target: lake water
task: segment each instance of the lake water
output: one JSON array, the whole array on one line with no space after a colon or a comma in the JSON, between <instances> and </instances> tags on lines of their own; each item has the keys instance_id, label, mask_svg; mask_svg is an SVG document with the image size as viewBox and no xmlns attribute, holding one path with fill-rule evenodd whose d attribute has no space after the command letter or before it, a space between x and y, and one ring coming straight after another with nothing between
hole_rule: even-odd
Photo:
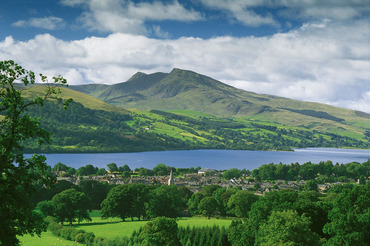
<instances>
[{"instance_id":1,"label":"lake water","mask_svg":"<svg viewBox=\"0 0 370 246\"><path fill-rule=\"evenodd\" d=\"M291 164L297 162L301 164L310 161L313 163L330 160L334 163L348 163L354 161L362 163L370 159L370 150L344 149L322 148L309 148L305 149L297 149L293 152L261 151L225 150L191 150L169 151L140 152L138 153L94 153L72 154L45 154L48 165L53 166L60 161L68 166L76 168L90 164L96 167L103 168L107 168L107 164L115 162L119 167L126 164L132 169L143 167L151 169L160 163L175 167L195 167L200 166L203 168L210 168L220 170L233 168L253 170L264 164L275 163Z\"/></svg>"}]
</instances>

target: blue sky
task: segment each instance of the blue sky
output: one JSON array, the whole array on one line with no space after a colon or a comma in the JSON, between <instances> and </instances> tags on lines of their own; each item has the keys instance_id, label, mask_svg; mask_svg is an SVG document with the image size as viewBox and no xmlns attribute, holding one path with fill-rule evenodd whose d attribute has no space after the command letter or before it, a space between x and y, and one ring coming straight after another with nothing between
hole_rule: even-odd
<instances>
[{"instance_id":1,"label":"blue sky","mask_svg":"<svg viewBox=\"0 0 370 246\"><path fill-rule=\"evenodd\" d=\"M70 84L97 83L111 84L125 81L138 71L149 73L160 71L169 72L175 67L190 70L204 74L241 89L303 100L320 102L338 106L370 112L370 90L369 86L370 70L370 0L307 0L303 1L289 0L169 0L163 1L103 0L0 0L0 59L12 59L26 68L52 76L60 74L67 78Z\"/></svg>"}]
</instances>

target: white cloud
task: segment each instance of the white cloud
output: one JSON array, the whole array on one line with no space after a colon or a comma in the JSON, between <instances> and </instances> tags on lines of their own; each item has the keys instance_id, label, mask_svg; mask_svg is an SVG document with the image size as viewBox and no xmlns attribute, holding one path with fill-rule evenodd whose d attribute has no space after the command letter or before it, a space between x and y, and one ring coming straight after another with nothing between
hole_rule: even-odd
<instances>
[{"instance_id":1,"label":"white cloud","mask_svg":"<svg viewBox=\"0 0 370 246\"><path fill-rule=\"evenodd\" d=\"M80 5L84 6L85 10L80 17L79 20L84 26L90 28L88 29L109 32L118 32L134 34L145 34L149 32L145 27L145 22L149 20L161 21L166 20L182 21L183 22L203 20L203 16L197 11L186 9L176 0L171 3L165 4L159 1L150 2L141 2L137 3L127 0L64 0L60 2L66 6L75 7Z\"/></svg>"},{"instance_id":2,"label":"white cloud","mask_svg":"<svg viewBox=\"0 0 370 246\"><path fill-rule=\"evenodd\" d=\"M261 0L250 1L248 0L200 0L204 5L214 9L225 11L231 18L235 19L248 26L272 25L276 25L278 24L274 19L270 13L264 15L258 14L251 9L254 7L258 7L263 5L267 1Z\"/></svg>"},{"instance_id":3,"label":"white cloud","mask_svg":"<svg viewBox=\"0 0 370 246\"><path fill-rule=\"evenodd\" d=\"M66 25L63 19L58 17L52 16L48 16L50 17L36 18L31 18L27 20L20 20L16 22L13 23L12 26L19 27L33 27L45 29L49 30L53 30L62 28Z\"/></svg>"},{"instance_id":4,"label":"white cloud","mask_svg":"<svg viewBox=\"0 0 370 246\"><path fill-rule=\"evenodd\" d=\"M192 70L246 90L304 100L322 102L369 112L370 49L367 42L370 32L367 21L358 21L340 25L336 22L325 21L321 23L304 24L300 29L282 34L276 34L270 37L247 37L243 38L227 37L218 37L207 39L185 37L174 40L149 38L144 36L116 33L103 38L92 37L74 41L63 41L50 35L39 35L32 39L24 42L14 41L10 36L0 42L0 58L14 60L26 68L52 76L60 74L66 77L70 84L87 83L116 83L125 81L138 71L149 73L161 71L168 72L174 67Z\"/></svg>"},{"instance_id":5,"label":"white cloud","mask_svg":"<svg viewBox=\"0 0 370 246\"><path fill-rule=\"evenodd\" d=\"M366 0L328 0L324 1L320 0L306 0L302 1L292 0L283 0L279 1L273 0L199 0L203 5L210 8L225 12L232 19L234 19L248 26L274 25L278 25L278 18L283 17L290 19L321 19L344 20L351 20L355 18L363 16L366 17L370 15L370 3ZM259 11L263 8L263 12Z\"/></svg>"},{"instance_id":6,"label":"white cloud","mask_svg":"<svg viewBox=\"0 0 370 246\"><path fill-rule=\"evenodd\" d=\"M332 0L326 1L316 0L302 1L286 0L284 4L287 7L296 7L302 17L306 17L307 18L311 17L316 18L329 18L335 20L349 20L361 16L367 16L370 12L370 6L368 0Z\"/></svg>"},{"instance_id":7,"label":"white cloud","mask_svg":"<svg viewBox=\"0 0 370 246\"><path fill-rule=\"evenodd\" d=\"M156 25L153 25L153 33L156 37L163 38L169 38L170 36L171 35L167 32L162 30L160 26Z\"/></svg>"}]
</instances>

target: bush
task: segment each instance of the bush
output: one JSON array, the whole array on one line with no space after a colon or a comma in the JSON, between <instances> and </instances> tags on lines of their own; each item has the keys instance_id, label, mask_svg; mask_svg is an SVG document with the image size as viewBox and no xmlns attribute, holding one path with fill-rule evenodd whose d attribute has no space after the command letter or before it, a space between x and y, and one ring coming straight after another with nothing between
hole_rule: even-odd
<instances>
[{"instance_id":1,"label":"bush","mask_svg":"<svg viewBox=\"0 0 370 246\"><path fill-rule=\"evenodd\" d=\"M73 240L77 241L76 238L77 235L79 234L83 234L86 232L83 230L78 230L74 229L70 234L70 240L75 241Z\"/></svg>"},{"instance_id":2,"label":"bush","mask_svg":"<svg viewBox=\"0 0 370 246\"><path fill-rule=\"evenodd\" d=\"M84 243L85 237L84 233L79 233L75 236L74 240L80 243Z\"/></svg>"},{"instance_id":3,"label":"bush","mask_svg":"<svg viewBox=\"0 0 370 246\"><path fill-rule=\"evenodd\" d=\"M84 243L88 245L92 245L94 242L95 237L94 233L90 232L86 232L85 234L84 232Z\"/></svg>"},{"instance_id":4,"label":"bush","mask_svg":"<svg viewBox=\"0 0 370 246\"><path fill-rule=\"evenodd\" d=\"M44 220L47 224L48 225L50 225L52 223L57 223L56 218L51 216L47 216Z\"/></svg>"},{"instance_id":5,"label":"bush","mask_svg":"<svg viewBox=\"0 0 370 246\"><path fill-rule=\"evenodd\" d=\"M80 243L84 243L88 245L93 245L95 240L95 236L94 233L90 232L86 232L83 230L79 230L72 227L64 227L60 224L55 222L55 220L51 217L46 219L49 223L48 230L52 232L54 235L63 237L65 239L79 242ZM99 243L99 241L97 245L101 245Z\"/></svg>"},{"instance_id":6,"label":"bush","mask_svg":"<svg viewBox=\"0 0 370 246\"><path fill-rule=\"evenodd\" d=\"M71 236L72 232L76 230L77 229L66 227L62 228L62 229L60 233L60 236L68 240L74 240L74 236L73 239Z\"/></svg>"},{"instance_id":7,"label":"bush","mask_svg":"<svg viewBox=\"0 0 370 246\"><path fill-rule=\"evenodd\" d=\"M61 232L63 228L64 227L60 224L55 222L51 222L48 227L48 230L52 232L54 235L59 236L60 236Z\"/></svg>"}]
</instances>

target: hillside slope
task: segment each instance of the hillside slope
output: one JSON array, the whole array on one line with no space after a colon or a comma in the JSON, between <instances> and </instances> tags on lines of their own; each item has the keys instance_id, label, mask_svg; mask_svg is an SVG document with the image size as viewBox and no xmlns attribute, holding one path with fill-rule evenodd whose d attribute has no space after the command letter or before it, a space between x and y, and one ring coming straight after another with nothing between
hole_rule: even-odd
<instances>
[{"instance_id":1,"label":"hillside slope","mask_svg":"<svg viewBox=\"0 0 370 246\"><path fill-rule=\"evenodd\" d=\"M25 143L25 151L33 153L38 152L130 152L138 151L192 149L233 149L256 150L291 150L291 148L314 147L336 147L359 148L370 148L369 138L349 131L344 131L347 135L311 130L301 126L292 126L241 117L220 117L195 111L183 110L174 111L152 110L148 111L135 109L128 110L107 103L86 94L61 87L62 99L73 98L74 100L65 111L61 100L48 100L43 107L33 107L26 113L41 119L41 126L49 131L52 135L51 144L40 146L32 140ZM27 97L34 97L42 94L45 88L39 85L23 91ZM142 79L141 88L150 88L160 86L155 81ZM161 88L157 90L165 95L173 93ZM220 82L210 86L219 86L223 89ZM138 74L136 75L147 79L146 75ZM165 74L158 74L158 77L166 77ZM333 117L332 121L338 120ZM186 90L184 86L181 90Z\"/></svg>"},{"instance_id":2,"label":"hillside slope","mask_svg":"<svg viewBox=\"0 0 370 246\"><path fill-rule=\"evenodd\" d=\"M302 126L313 130L324 131L363 139L370 129L370 115L362 112L316 103L295 100L274 96L254 93L235 88L206 76L190 71L175 69L169 73L157 73L151 74L137 73L126 82L112 85L96 85L70 86L71 89L86 93L111 104L125 108L133 108L145 110L177 110L196 111L222 117L235 117L294 126Z\"/></svg>"}]
</instances>

